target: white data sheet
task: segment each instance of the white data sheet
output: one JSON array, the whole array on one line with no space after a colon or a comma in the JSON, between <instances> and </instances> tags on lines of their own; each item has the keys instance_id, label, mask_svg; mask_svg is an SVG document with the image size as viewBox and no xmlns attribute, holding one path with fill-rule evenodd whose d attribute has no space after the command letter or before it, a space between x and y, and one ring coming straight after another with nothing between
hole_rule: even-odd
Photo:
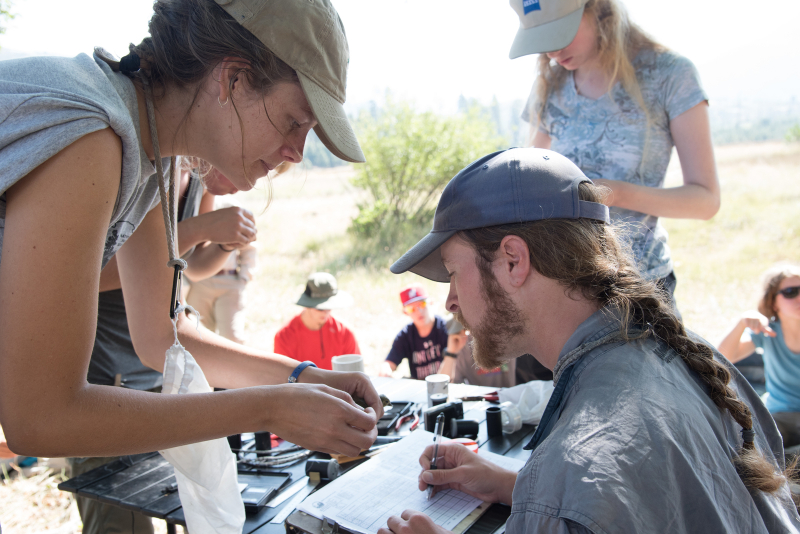
<instances>
[{"instance_id":1,"label":"white data sheet","mask_svg":"<svg viewBox=\"0 0 800 534\"><path fill-rule=\"evenodd\" d=\"M393 515L399 516L407 508L428 514L436 524L451 530L483 502L455 489L439 492L428 502L426 492L418 490L418 476L421 470L419 459L425 447L433 442L433 434L419 429L395 444L386 451L348 472L308 497L297 508L320 519L326 517L353 531L375 534L379 528L384 527L388 518ZM523 467L524 461L500 456L489 452L480 451L480 455L507 469L518 471Z\"/></svg>"}]
</instances>

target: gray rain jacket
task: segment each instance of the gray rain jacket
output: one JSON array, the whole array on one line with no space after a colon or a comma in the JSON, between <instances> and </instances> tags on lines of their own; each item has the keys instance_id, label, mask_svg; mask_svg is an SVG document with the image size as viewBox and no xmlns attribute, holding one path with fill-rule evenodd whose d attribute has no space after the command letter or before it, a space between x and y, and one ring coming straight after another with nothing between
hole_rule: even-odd
<instances>
[{"instance_id":1,"label":"gray rain jacket","mask_svg":"<svg viewBox=\"0 0 800 534\"><path fill-rule=\"evenodd\" d=\"M516 481L507 533L647 533L727 533L798 532L800 521L786 485L777 497L747 490L731 462L742 442L741 428L727 412L721 412L706 393L707 388L678 355L662 341L654 337L628 342L619 339L619 321L609 310L600 310L580 325L564 346L554 371L556 387L538 430L528 447L535 449ZM715 357L731 369L731 386L752 410L757 448L783 469L783 443L772 418L750 385L719 353Z\"/></svg>"}]
</instances>

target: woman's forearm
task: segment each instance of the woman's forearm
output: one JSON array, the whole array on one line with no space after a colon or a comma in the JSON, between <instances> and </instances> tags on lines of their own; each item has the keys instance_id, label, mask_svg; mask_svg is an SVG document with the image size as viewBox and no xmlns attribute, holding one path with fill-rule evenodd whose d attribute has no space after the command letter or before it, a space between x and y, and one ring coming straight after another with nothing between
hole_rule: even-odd
<instances>
[{"instance_id":1,"label":"woman's forearm","mask_svg":"<svg viewBox=\"0 0 800 534\"><path fill-rule=\"evenodd\" d=\"M210 385L214 387L229 389L253 386L285 383L299 362L291 358L244 346L226 339L200 326L198 330L195 316L180 314L178 324L178 339L200 365ZM134 348L137 354L144 364L160 372L164 369L166 351L174 342L174 333L170 320L153 318L144 325L138 320L129 321Z\"/></svg>"},{"instance_id":2,"label":"woman's forearm","mask_svg":"<svg viewBox=\"0 0 800 534\"><path fill-rule=\"evenodd\" d=\"M148 452L269 427L269 414L279 410L268 388L251 388L229 392L181 395L164 395L116 387L85 384L82 388L59 388L38 399L31 399L34 404L19 414L20 422L9 421L14 428L8 432L10 447L24 455L44 457L87 456L111 456Z\"/></svg>"},{"instance_id":3,"label":"woman's forearm","mask_svg":"<svg viewBox=\"0 0 800 534\"><path fill-rule=\"evenodd\" d=\"M43 389L27 388L28 392L11 396L15 404L14 409L4 411L3 420L10 449L24 455L51 457L76 456L110 456L148 452L218 438L237 433L268 430L309 450L353 456L372 445L377 434L376 421L381 414L355 406L346 392L319 384L286 384L215 392L172 395L143 392L118 387L83 384L71 386L66 382ZM379 406L377 394L365 383L358 384L350 380L352 391ZM351 375L339 373L347 379L353 379ZM10 401L3 391L3 401Z\"/></svg>"},{"instance_id":4,"label":"woman's forearm","mask_svg":"<svg viewBox=\"0 0 800 534\"><path fill-rule=\"evenodd\" d=\"M289 357L269 353L241 345L203 329L197 331L195 319L184 317L179 329L179 338L181 342L197 360L212 385L221 388L235 388L269 384L284 384L299 362ZM161 351L161 347L152 347L157 357L167 349L166 345ZM170 324L170 336L172 336Z\"/></svg>"},{"instance_id":5,"label":"woman's forearm","mask_svg":"<svg viewBox=\"0 0 800 534\"><path fill-rule=\"evenodd\" d=\"M224 267L232 253L224 250L217 243L205 243L198 246L187 260L188 266L184 273L192 281L200 281L215 275Z\"/></svg>"},{"instance_id":6,"label":"woman's forearm","mask_svg":"<svg viewBox=\"0 0 800 534\"><path fill-rule=\"evenodd\" d=\"M178 223L178 253L181 257L193 247L200 245L206 241L206 231L202 220L197 216L184 219Z\"/></svg>"},{"instance_id":7,"label":"woman's forearm","mask_svg":"<svg viewBox=\"0 0 800 534\"><path fill-rule=\"evenodd\" d=\"M719 191L710 189L700 184L687 184L670 188L656 188L619 181L598 179L594 182L607 187L612 191L606 201L608 205L660 217L694 219L708 220L718 212L720 204Z\"/></svg>"},{"instance_id":8,"label":"woman's forearm","mask_svg":"<svg viewBox=\"0 0 800 534\"><path fill-rule=\"evenodd\" d=\"M745 344L741 341L746 327L744 320L740 319L724 338L720 341L717 348L720 353L728 359L731 363L735 363L741 360L753 351L743 350Z\"/></svg>"}]
</instances>

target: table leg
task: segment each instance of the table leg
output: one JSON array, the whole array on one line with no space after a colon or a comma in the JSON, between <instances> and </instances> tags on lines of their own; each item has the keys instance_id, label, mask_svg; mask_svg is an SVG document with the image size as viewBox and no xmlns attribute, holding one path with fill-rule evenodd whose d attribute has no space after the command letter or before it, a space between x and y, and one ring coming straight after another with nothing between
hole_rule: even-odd
<instances>
[{"instance_id":1,"label":"table leg","mask_svg":"<svg viewBox=\"0 0 800 534\"><path fill-rule=\"evenodd\" d=\"M175 524L171 523L165 521L166 524L167 534L176 534L176 528Z\"/></svg>"}]
</instances>

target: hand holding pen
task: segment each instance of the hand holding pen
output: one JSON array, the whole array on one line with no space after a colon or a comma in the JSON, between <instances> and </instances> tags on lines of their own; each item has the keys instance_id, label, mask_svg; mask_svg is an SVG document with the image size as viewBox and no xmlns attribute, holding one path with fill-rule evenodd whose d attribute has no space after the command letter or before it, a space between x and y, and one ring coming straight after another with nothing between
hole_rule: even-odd
<instances>
[{"instance_id":1,"label":"hand holding pen","mask_svg":"<svg viewBox=\"0 0 800 534\"><path fill-rule=\"evenodd\" d=\"M430 466L430 470L434 470L437 469L438 453L440 443L443 437L445 418L444 414L440 413L437 417L435 425L434 438L434 454ZM427 488L427 500L431 499L434 486L430 483Z\"/></svg>"},{"instance_id":2,"label":"hand holding pen","mask_svg":"<svg viewBox=\"0 0 800 534\"><path fill-rule=\"evenodd\" d=\"M459 443L449 442L442 442L437 452L435 444L428 445L420 458L421 471L418 486L421 491L427 491L432 484L436 490L433 494L449 489L458 490L486 502L498 502L510 504L517 473L500 467Z\"/></svg>"}]
</instances>

